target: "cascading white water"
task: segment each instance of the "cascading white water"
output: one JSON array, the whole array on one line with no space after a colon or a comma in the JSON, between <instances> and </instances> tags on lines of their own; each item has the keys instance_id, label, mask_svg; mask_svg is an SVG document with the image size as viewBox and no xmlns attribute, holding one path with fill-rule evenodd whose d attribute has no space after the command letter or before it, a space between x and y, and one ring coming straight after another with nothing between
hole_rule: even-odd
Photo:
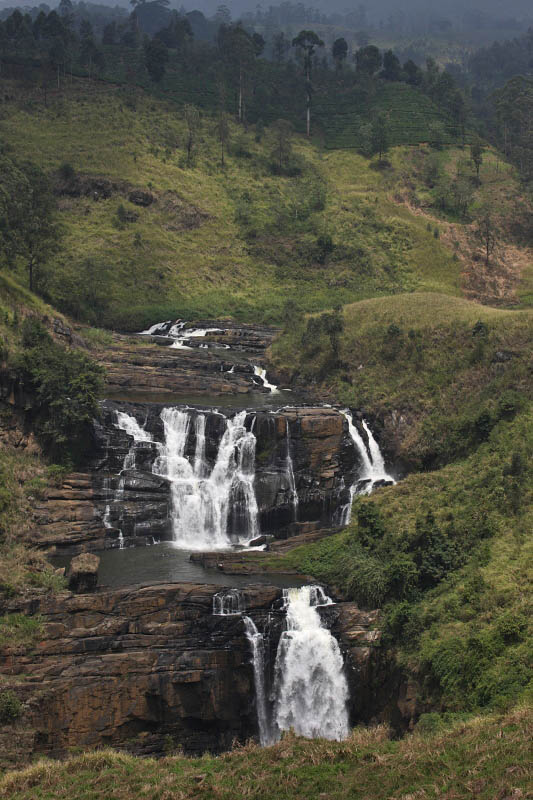
<instances>
[{"instance_id":1,"label":"cascading white water","mask_svg":"<svg viewBox=\"0 0 533 800\"><path fill-rule=\"evenodd\" d=\"M127 433L128 435L133 437L133 442L125 459L123 465L122 470L131 469L135 469L136 461L136 447L137 443L148 442L152 442L153 440L151 435L141 427L135 417L121 411L117 411L116 414L117 419L116 426Z\"/></svg>"},{"instance_id":2,"label":"cascading white water","mask_svg":"<svg viewBox=\"0 0 533 800\"><path fill-rule=\"evenodd\" d=\"M152 436L140 426L137 420L132 416L124 412L116 411L116 427L126 432L129 436L133 437L133 441L124 459L117 487L112 496L112 503L106 503L103 519L105 529L118 528L119 532L119 548L123 550L124 544L124 537L122 529L123 517L122 507L118 520L118 526L112 524L111 517L111 506L120 503L124 500L125 484L125 480L124 471L131 469L135 469L136 463L136 447L138 443L145 442L153 442ZM110 481L107 477L104 482L104 489L107 493L111 491L110 485Z\"/></svg>"},{"instance_id":3,"label":"cascading white water","mask_svg":"<svg viewBox=\"0 0 533 800\"><path fill-rule=\"evenodd\" d=\"M328 629L323 626L317 606L332 603L320 587L305 586L298 589L286 589L287 630L281 635L276 658L274 694L275 698L275 724L279 731L292 729L299 735L309 738L319 737L334 740L341 740L347 737L349 732L349 723L347 706L349 695L341 651L337 642Z\"/></svg>"},{"instance_id":4,"label":"cascading white water","mask_svg":"<svg viewBox=\"0 0 533 800\"><path fill-rule=\"evenodd\" d=\"M186 328L187 321L178 320L174 323L168 321L154 324L147 329L140 332L139 335L157 335L166 337L174 340L171 348L184 349L193 349L184 344L188 339L204 337L209 333L223 333L222 329L213 327L211 328ZM208 345L200 345L200 347L207 348Z\"/></svg>"},{"instance_id":5,"label":"cascading white water","mask_svg":"<svg viewBox=\"0 0 533 800\"><path fill-rule=\"evenodd\" d=\"M350 522L352 502L356 494L365 495L372 493L374 484L379 481L386 481L395 484L395 479L387 473L382 453L368 425L364 419L360 422L368 438L368 449L361 435L353 422L353 416L347 408L340 412L347 419L350 436L361 459L362 465L360 472L350 488L350 501L341 510L340 525L346 525ZM358 485L362 486L358 491Z\"/></svg>"},{"instance_id":6,"label":"cascading white water","mask_svg":"<svg viewBox=\"0 0 533 800\"><path fill-rule=\"evenodd\" d=\"M265 671L264 654L265 648L264 637L259 631L251 618L245 616L243 619L247 638L251 646L255 688L257 717L260 743L263 747L274 743L276 737L273 733L272 728L267 701L265 683Z\"/></svg>"},{"instance_id":7,"label":"cascading white water","mask_svg":"<svg viewBox=\"0 0 533 800\"><path fill-rule=\"evenodd\" d=\"M213 595L213 615L222 616L239 615L245 610L244 599L240 590L236 589L226 589Z\"/></svg>"},{"instance_id":8,"label":"cascading white water","mask_svg":"<svg viewBox=\"0 0 533 800\"><path fill-rule=\"evenodd\" d=\"M166 407L161 413L164 427L164 444L159 445L159 455L153 466L153 472L167 477L171 482L173 532L176 545L188 550L222 549L234 543L248 541L258 536L258 508L254 489L256 440L254 434L245 427L246 411L239 412L234 418L225 420L225 430L219 445L216 461L211 471L205 456L205 419L195 421L196 443L194 462L190 462L185 454L191 420L191 411Z\"/></svg>"},{"instance_id":9,"label":"cascading white water","mask_svg":"<svg viewBox=\"0 0 533 800\"><path fill-rule=\"evenodd\" d=\"M291 449L290 430L288 418L286 418L286 445L287 449L286 456L286 466L290 489L293 508L293 512L294 522L298 521L299 501L295 478L292 458L291 453Z\"/></svg>"},{"instance_id":10,"label":"cascading white water","mask_svg":"<svg viewBox=\"0 0 533 800\"><path fill-rule=\"evenodd\" d=\"M266 369L258 366L254 366L254 375L260 378L265 388L269 389L272 394L278 394L280 390L276 387L278 386L272 384L268 381L266 373Z\"/></svg>"}]
</instances>

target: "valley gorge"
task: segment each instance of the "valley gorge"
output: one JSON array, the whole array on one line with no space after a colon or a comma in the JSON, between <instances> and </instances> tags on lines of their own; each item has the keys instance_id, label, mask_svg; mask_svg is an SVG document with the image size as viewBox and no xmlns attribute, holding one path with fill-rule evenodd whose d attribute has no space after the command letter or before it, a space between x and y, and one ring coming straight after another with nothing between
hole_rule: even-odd
<instances>
[{"instance_id":1,"label":"valley gorge","mask_svg":"<svg viewBox=\"0 0 533 800\"><path fill-rule=\"evenodd\" d=\"M186 753L221 752L254 736L267 745L288 727L312 737L343 739L353 723L387 720L400 730L409 725L416 706L406 698L410 690L380 647L379 613L345 601L337 588L316 586L311 577L269 568L267 555L325 537L349 522L352 498L393 482L367 421L346 409L317 404L269 381L264 354L274 332L250 326L225 330L208 321L190 331L181 323L134 337L117 335L103 357L109 384L84 457L85 471L69 474L34 503L29 541L52 559L58 570L86 552L99 555L98 588L89 593L83 588L49 597L36 593L4 603L3 614L28 615L40 621L35 646L11 645L0 647L1 683L17 694L26 709L23 718L2 737L2 764L21 763L39 753L61 757L74 747L110 745L138 754L162 754L170 748L182 748ZM15 403L20 387L6 397ZM298 675L309 660L309 675Z\"/></svg>"}]
</instances>

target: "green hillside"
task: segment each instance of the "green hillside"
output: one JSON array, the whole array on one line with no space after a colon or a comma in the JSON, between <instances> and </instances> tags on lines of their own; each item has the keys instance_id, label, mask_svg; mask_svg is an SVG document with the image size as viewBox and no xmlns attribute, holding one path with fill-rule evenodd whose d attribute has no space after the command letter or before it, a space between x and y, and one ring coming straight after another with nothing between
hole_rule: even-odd
<instances>
[{"instance_id":1,"label":"green hillside","mask_svg":"<svg viewBox=\"0 0 533 800\"><path fill-rule=\"evenodd\" d=\"M533 454L532 388L530 354L533 348L533 312L486 308L464 299L428 293L415 293L358 302L343 308L337 342L330 336L332 315L314 316L294 324L274 343L273 358L278 368L305 384L318 380L317 391L364 413L379 437L381 446L402 467L412 472L396 485L374 492L371 498L356 498L349 527L334 536L290 552L282 561L333 586L364 607L384 608L386 644L395 650L397 662L420 687L420 697L434 707L454 710L506 706L530 690L531 555Z\"/></svg>"},{"instance_id":2,"label":"green hillside","mask_svg":"<svg viewBox=\"0 0 533 800\"><path fill-rule=\"evenodd\" d=\"M448 114L437 107L428 96L414 87L401 83L380 83L376 92L369 97L357 89L339 95L333 99L317 95L315 103L315 115L325 133L325 146L329 149L362 147L364 143L360 128L373 119L379 113L386 115L388 122L388 135L391 146L404 145L412 145L432 141L435 135L431 126L436 123L442 125L442 134L440 138L441 144L454 144L458 142L457 130Z\"/></svg>"},{"instance_id":3,"label":"green hillside","mask_svg":"<svg viewBox=\"0 0 533 800\"><path fill-rule=\"evenodd\" d=\"M229 153L223 170L211 118L205 117L193 167L186 167L184 115L141 91L78 81L66 92L48 100L48 106L34 101L31 95L3 108L0 131L11 158L32 160L51 176L57 191L63 237L60 253L51 260L41 288L45 298L67 313L97 324L133 328L172 314L193 317L229 315L242 319L280 321L285 301L297 296L304 310L311 311L376 295L419 289L459 293L459 264L423 221L389 199L390 175L381 175L363 156L343 151L325 154L302 138L294 137L291 164L295 177L272 174L273 134L268 132L259 143L253 133L232 126ZM153 200L147 208L133 205L128 198L133 188L149 192ZM107 199L100 193L96 202L91 186L96 176L111 182ZM77 197L62 176L66 170L82 183ZM323 250L324 237L332 237L333 253Z\"/></svg>"}]
</instances>

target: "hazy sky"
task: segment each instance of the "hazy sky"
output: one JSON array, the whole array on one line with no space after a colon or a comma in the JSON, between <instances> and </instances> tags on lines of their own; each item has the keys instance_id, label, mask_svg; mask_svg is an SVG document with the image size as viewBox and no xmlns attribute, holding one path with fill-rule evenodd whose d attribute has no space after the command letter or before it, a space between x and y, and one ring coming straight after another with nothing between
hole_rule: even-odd
<instances>
[{"instance_id":1,"label":"hazy sky","mask_svg":"<svg viewBox=\"0 0 533 800\"><path fill-rule=\"evenodd\" d=\"M304 5L316 8L328 13L335 11L342 12L355 9L361 4L366 6L369 19L374 20L385 18L393 11L399 11L407 14L415 12L424 16L428 15L461 19L466 11L476 11L487 12L492 16L500 18L508 18L513 16L524 19L533 19L533 0L365 0L351 0L303 0ZM260 5L266 11L270 5L279 5L284 0L264 0L260 3L255 0L226 0L225 4L229 7L235 17L244 10L253 11ZM210 16L224 0L183 0L183 4L187 10L198 8ZM21 6L31 7L39 5L39 0L28 1L0 0L0 7ZM118 5L129 8L129 0L109 0L105 2L94 0L103 4L113 6ZM182 0L171 0L171 6L178 8L182 4ZM53 7L57 5L57 0L52 0L47 4ZM298 0L291 0L296 4Z\"/></svg>"}]
</instances>

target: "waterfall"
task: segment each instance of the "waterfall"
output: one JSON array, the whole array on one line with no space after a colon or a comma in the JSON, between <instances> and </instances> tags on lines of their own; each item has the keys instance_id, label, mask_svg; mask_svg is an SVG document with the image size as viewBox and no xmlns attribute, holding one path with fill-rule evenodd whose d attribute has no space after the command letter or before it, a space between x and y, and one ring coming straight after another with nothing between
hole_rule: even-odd
<instances>
[{"instance_id":1,"label":"waterfall","mask_svg":"<svg viewBox=\"0 0 533 800\"><path fill-rule=\"evenodd\" d=\"M347 419L350 436L361 459L362 465L360 473L350 487L350 500L341 510L340 525L346 525L350 522L352 502L356 494L364 495L372 492L375 483L379 481L386 481L393 484L397 482L386 471L383 455L366 421L362 420L361 424L368 438L368 448L353 421L353 416L347 408L340 412ZM365 483L358 491L358 484Z\"/></svg>"},{"instance_id":2,"label":"waterfall","mask_svg":"<svg viewBox=\"0 0 533 800\"><path fill-rule=\"evenodd\" d=\"M123 463L122 470L131 469L135 469L136 463L136 444L140 442L149 442L153 441L151 435L141 427L135 417L131 416L124 412L118 411L116 413L117 421L115 426L126 432L129 436L133 437L133 441Z\"/></svg>"},{"instance_id":3,"label":"waterfall","mask_svg":"<svg viewBox=\"0 0 533 800\"><path fill-rule=\"evenodd\" d=\"M242 594L238 589L229 589L216 593L213 597L213 615L219 616L240 615L245 609Z\"/></svg>"},{"instance_id":4,"label":"waterfall","mask_svg":"<svg viewBox=\"0 0 533 800\"><path fill-rule=\"evenodd\" d=\"M193 463L189 461L186 452L191 422L191 411L166 407L161 413L164 429L164 443L159 446L159 455L153 466L153 472L168 478L171 482L172 520L175 544L185 549L196 550L225 548L238 541L249 541L258 535L258 508L254 490L256 440L254 434L245 427L246 411L239 412L234 418L225 420L225 430L219 445L216 461L211 471L205 457L205 416L199 414L195 421L196 447Z\"/></svg>"},{"instance_id":5,"label":"waterfall","mask_svg":"<svg viewBox=\"0 0 533 800\"><path fill-rule=\"evenodd\" d=\"M265 680L264 637L258 630L255 624L251 618L245 616L243 619L247 638L251 646L255 688L256 704L260 743L263 746L267 746L273 743L276 739L273 735L266 695Z\"/></svg>"},{"instance_id":6,"label":"waterfall","mask_svg":"<svg viewBox=\"0 0 533 800\"><path fill-rule=\"evenodd\" d=\"M291 496L293 507L293 515L295 523L298 519L299 502L291 453L291 449L290 430L288 418L286 418L286 445L287 449L286 458L286 468L291 492Z\"/></svg>"},{"instance_id":7,"label":"waterfall","mask_svg":"<svg viewBox=\"0 0 533 800\"><path fill-rule=\"evenodd\" d=\"M265 662L265 638L251 618L244 615L245 607L243 595L239 589L226 589L213 595L213 616L228 616L242 615L246 636L251 648L260 744L266 747L278 740L282 731L292 729L299 735L309 738L321 738L341 740L347 737L349 732L348 709L349 691L344 671L343 657L336 639L322 623L317 607L332 605L332 601L320 586L306 586L302 588L283 590L283 610L286 614L286 628L279 640L275 664L272 697L267 697L267 666Z\"/></svg>"},{"instance_id":8,"label":"waterfall","mask_svg":"<svg viewBox=\"0 0 533 800\"><path fill-rule=\"evenodd\" d=\"M213 327L211 328L185 328L187 321L178 320L174 323L168 321L154 324L147 329L140 332L139 335L158 335L174 340L171 348L184 349L192 349L184 343L190 339L201 337L205 337L207 333L224 333L222 329ZM200 347L207 348L208 344L201 344Z\"/></svg>"},{"instance_id":9,"label":"waterfall","mask_svg":"<svg viewBox=\"0 0 533 800\"><path fill-rule=\"evenodd\" d=\"M309 738L319 737L334 740L342 740L348 736L349 728L347 705L349 697L349 691L343 668L343 660L339 645L328 629L323 626L317 607L332 603L320 587L305 586L299 589L286 590L287 630L281 635L276 658L274 694L275 698L275 722L279 731L294 729L297 734Z\"/></svg>"},{"instance_id":10,"label":"waterfall","mask_svg":"<svg viewBox=\"0 0 533 800\"><path fill-rule=\"evenodd\" d=\"M111 503L107 502L102 519L106 529L118 528L119 534L118 540L120 549L124 548L124 537L122 529L123 519L123 510L121 506L117 521L119 525L113 525L111 518L112 505L117 505L123 502L125 489L125 471L136 467L136 444L142 442L152 442L153 440L150 434L142 428L134 417L124 412L117 411L115 426L128 434L133 440L123 462L116 490L112 492L109 477L105 479L103 487L106 493L112 493Z\"/></svg>"},{"instance_id":11,"label":"waterfall","mask_svg":"<svg viewBox=\"0 0 533 800\"><path fill-rule=\"evenodd\" d=\"M269 382L266 375L266 369L258 366L254 366L254 375L260 378L265 388L269 389L272 394L278 394L279 390L276 386L270 383Z\"/></svg>"}]
</instances>

